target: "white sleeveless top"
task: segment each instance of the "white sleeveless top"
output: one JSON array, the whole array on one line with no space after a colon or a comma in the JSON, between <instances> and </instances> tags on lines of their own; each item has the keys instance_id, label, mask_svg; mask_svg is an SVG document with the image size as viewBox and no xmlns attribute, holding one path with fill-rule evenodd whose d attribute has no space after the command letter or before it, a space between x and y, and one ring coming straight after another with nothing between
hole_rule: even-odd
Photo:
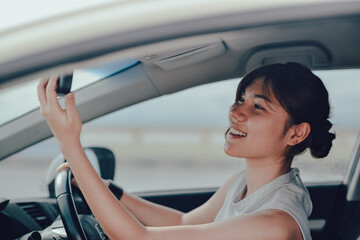
<instances>
[{"instance_id":1,"label":"white sleeveless top","mask_svg":"<svg viewBox=\"0 0 360 240\"><path fill-rule=\"evenodd\" d=\"M304 240L311 240L308 218L312 211L312 204L309 193L303 184L300 178L298 168L294 168L289 172L280 176L258 189L253 193L245 198L241 199L246 188L246 172L245 170L239 173L235 178L228 191L223 205L215 218L215 222L227 219L234 217L252 213L262 210L271 209L277 209L285 211L295 219L301 230Z\"/></svg>"}]
</instances>

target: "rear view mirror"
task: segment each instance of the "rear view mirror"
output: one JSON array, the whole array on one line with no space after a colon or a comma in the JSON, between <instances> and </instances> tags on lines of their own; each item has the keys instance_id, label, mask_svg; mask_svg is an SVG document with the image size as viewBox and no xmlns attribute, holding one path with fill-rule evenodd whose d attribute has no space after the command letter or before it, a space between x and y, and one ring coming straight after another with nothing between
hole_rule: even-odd
<instances>
[{"instance_id":1,"label":"rear view mirror","mask_svg":"<svg viewBox=\"0 0 360 240\"><path fill-rule=\"evenodd\" d=\"M57 81L56 88L56 92L58 95L59 96L64 96L70 92L71 91L72 81L73 75L71 74L67 75L61 75Z\"/></svg>"},{"instance_id":2,"label":"rear view mirror","mask_svg":"<svg viewBox=\"0 0 360 240\"><path fill-rule=\"evenodd\" d=\"M88 147L83 149L89 160L96 171L103 179L109 179L113 180L115 172L115 157L112 151L106 148L98 147ZM63 155L59 154L58 156L53 159L47 171L46 176L46 183L48 187L49 195L51 197L55 197L54 183L57 172L56 171L60 164L64 163L65 159Z\"/></svg>"}]
</instances>

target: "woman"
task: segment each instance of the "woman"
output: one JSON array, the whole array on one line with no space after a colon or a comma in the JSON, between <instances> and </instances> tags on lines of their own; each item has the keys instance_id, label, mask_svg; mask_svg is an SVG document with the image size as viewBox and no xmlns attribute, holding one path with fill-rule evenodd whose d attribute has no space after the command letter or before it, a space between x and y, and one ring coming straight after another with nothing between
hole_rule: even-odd
<instances>
[{"instance_id":1,"label":"woman","mask_svg":"<svg viewBox=\"0 0 360 240\"><path fill-rule=\"evenodd\" d=\"M121 194L120 201L113 195L92 167L82 149L80 135L82 125L75 105L73 92L65 97L66 110L62 110L58 103L55 90L57 77L41 81L38 86L38 94L41 111L52 131L93 213L110 239L172 239L207 239L311 239L307 218L311 214L312 206L309 194L302 183L297 169L291 169L293 157L309 148L313 157L326 157L331 147L335 135L328 132L332 125L328 120L330 110L327 91L321 80L305 67L296 63L275 64L259 68L246 75L238 86L235 102L230 109L229 116L230 127L226 133L225 154L246 159L246 170L234 175L204 204L188 213L184 213L148 202L127 193Z\"/></svg>"}]
</instances>

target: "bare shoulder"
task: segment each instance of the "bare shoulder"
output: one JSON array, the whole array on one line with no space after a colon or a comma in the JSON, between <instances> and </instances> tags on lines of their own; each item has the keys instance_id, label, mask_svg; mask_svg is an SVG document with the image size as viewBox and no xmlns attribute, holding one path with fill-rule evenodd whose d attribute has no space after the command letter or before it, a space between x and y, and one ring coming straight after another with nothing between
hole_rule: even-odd
<instances>
[{"instance_id":1,"label":"bare shoulder","mask_svg":"<svg viewBox=\"0 0 360 240\"><path fill-rule=\"evenodd\" d=\"M218 189L225 192L226 194L229 188L237 177L241 174L241 172L237 172L234 174L229 178L228 177L227 181Z\"/></svg>"},{"instance_id":2,"label":"bare shoulder","mask_svg":"<svg viewBox=\"0 0 360 240\"><path fill-rule=\"evenodd\" d=\"M234 180L239 174L240 173L236 173L225 182L215 193L209 200L199 207L183 215L182 220L182 225L197 224L201 224L213 222L215 218L223 204L225 200L227 192L229 189Z\"/></svg>"},{"instance_id":3,"label":"bare shoulder","mask_svg":"<svg viewBox=\"0 0 360 240\"><path fill-rule=\"evenodd\" d=\"M295 219L287 212L280 210L275 209L271 210L263 210L256 213L252 214L254 217L258 217L258 220L264 223L270 223L272 224L267 224L266 229L270 231L272 235L273 235L278 239L288 239L301 240L303 239L301 231L299 226Z\"/></svg>"},{"instance_id":4,"label":"bare shoulder","mask_svg":"<svg viewBox=\"0 0 360 240\"><path fill-rule=\"evenodd\" d=\"M224 201L228 191L230 187L233 183L235 179L239 176L239 174L241 173L237 172L226 181L216 192L213 196L207 203L212 203L216 202L218 206L219 204L221 207Z\"/></svg>"}]
</instances>

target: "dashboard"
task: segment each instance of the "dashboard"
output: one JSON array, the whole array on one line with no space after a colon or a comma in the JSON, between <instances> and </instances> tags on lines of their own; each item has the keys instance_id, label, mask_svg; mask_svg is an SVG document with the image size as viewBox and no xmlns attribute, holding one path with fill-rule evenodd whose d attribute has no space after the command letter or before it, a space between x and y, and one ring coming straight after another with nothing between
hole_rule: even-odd
<instances>
[{"instance_id":1,"label":"dashboard","mask_svg":"<svg viewBox=\"0 0 360 240\"><path fill-rule=\"evenodd\" d=\"M48 240L67 239L67 235L59 214L57 203L55 198L24 199L22 200L11 200L4 198L0 198L0 240ZM73 195L75 204L81 221L86 235L91 239L97 239L98 232L94 232L93 225L98 225L95 219L91 215L91 211L82 197L76 189Z\"/></svg>"},{"instance_id":2,"label":"dashboard","mask_svg":"<svg viewBox=\"0 0 360 240\"><path fill-rule=\"evenodd\" d=\"M59 216L55 199L33 199L17 201L10 201L9 199L1 198L0 201L0 233L1 239L7 240L8 239L17 239L30 232L37 231L41 231L51 225Z\"/></svg>"}]
</instances>

